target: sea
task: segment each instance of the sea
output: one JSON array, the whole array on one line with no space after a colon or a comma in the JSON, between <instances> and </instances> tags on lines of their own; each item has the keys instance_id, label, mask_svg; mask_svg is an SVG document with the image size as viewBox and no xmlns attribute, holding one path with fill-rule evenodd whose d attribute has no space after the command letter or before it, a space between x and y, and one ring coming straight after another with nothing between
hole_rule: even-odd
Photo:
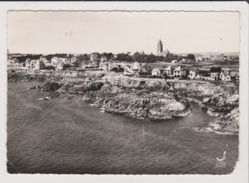
<instances>
[{"instance_id":1,"label":"sea","mask_svg":"<svg viewBox=\"0 0 249 183\"><path fill-rule=\"evenodd\" d=\"M210 116L195 103L191 103L192 109L192 113L185 117L166 120L135 119L130 117L101 112L101 109L91 106L90 103L83 101L81 95L72 95L71 99L62 96L50 100L38 101L35 99L46 94L45 92L27 90L30 87L40 83L34 82L14 82L8 84L7 157L6 168L8 172L13 174L20 173L28 174L39 173L46 174L50 173L55 174L228 174L232 173L236 165L238 158L238 153L239 140L237 135L229 135L217 134L211 131L202 130L207 128L209 123L216 118ZM223 158L222 167L219 160ZM226 156L223 155L226 150Z\"/></svg>"}]
</instances>

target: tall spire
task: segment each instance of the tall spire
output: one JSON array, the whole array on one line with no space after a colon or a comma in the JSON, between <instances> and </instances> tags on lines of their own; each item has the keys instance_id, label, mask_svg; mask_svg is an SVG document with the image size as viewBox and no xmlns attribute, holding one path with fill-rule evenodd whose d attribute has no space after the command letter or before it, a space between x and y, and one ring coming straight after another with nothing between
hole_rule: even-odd
<instances>
[{"instance_id":1,"label":"tall spire","mask_svg":"<svg viewBox=\"0 0 249 183\"><path fill-rule=\"evenodd\" d=\"M163 44L161 40L160 39L157 45L157 54L160 55L163 51Z\"/></svg>"}]
</instances>

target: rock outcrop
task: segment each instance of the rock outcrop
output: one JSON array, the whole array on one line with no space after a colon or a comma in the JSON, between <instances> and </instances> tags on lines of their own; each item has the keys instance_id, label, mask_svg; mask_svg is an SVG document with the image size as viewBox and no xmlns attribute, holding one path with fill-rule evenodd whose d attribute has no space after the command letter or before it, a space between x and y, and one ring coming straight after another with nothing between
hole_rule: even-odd
<instances>
[{"instance_id":1,"label":"rock outcrop","mask_svg":"<svg viewBox=\"0 0 249 183\"><path fill-rule=\"evenodd\" d=\"M107 112L119 114L126 115L137 118L161 119L170 119L174 117L179 117L185 115L183 114L188 114L191 109L187 101L175 101L174 96L160 92L143 93L135 92L130 93L120 93L117 95L110 97L103 98L99 99L95 102L95 105L102 108L105 112Z\"/></svg>"},{"instance_id":2,"label":"rock outcrop","mask_svg":"<svg viewBox=\"0 0 249 183\"><path fill-rule=\"evenodd\" d=\"M240 109L236 108L229 113L222 117L220 117L216 119L210 123L210 128L215 131L225 134L227 134L238 135L239 131L239 110Z\"/></svg>"},{"instance_id":3,"label":"rock outcrop","mask_svg":"<svg viewBox=\"0 0 249 183\"><path fill-rule=\"evenodd\" d=\"M177 81L165 82L165 80L159 79L148 79L127 77L117 74L102 72L85 72L82 76L77 78L71 77L65 77L58 81L47 81L44 86L33 88L34 89L40 89L46 91L56 91L59 93L83 94L83 100L92 102L96 106L101 108L106 112L120 114L138 118L161 119L170 119L174 117L181 117L185 116L191 112L191 107L188 102L196 102L211 115L217 116L217 120L212 122L210 125L213 130L223 131L221 130L237 133L239 125L237 116L239 115L239 94L238 87L231 87L219 85L213 83L202 81Z\"/></svg>"}]
</instances>

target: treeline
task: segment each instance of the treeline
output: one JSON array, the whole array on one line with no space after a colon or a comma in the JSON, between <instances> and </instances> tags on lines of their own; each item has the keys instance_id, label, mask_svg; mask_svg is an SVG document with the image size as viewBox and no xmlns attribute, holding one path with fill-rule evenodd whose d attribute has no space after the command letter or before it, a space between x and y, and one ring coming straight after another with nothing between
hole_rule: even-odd
<instances>
[{"instance_id":1,"label":"treeline","mask_svg":"<svg viewBox=\"0 0 249 183\"><path fill-rule=\"evenodd\" d=\"M155 54L147 54L136 52L132 55L124 53L117 54L117 60L131 62L137 61L138 62L147 63L159 61L170 62L174 60L181 61L179 60L186 59L191 60L195 60L195 55L193 54L189 54L186 56L182 56L170 53L168 53L168 55L166 57L154 55Z\"/></svg>"},{"instance_id":2,"label":"treeline","mask_svg":"<svg viewBox=\"0 0 249 183\"><path fill-rule=\"evenodd\" d=\"M195 55L193 54L188 54L186 57L175 54L169 53L166 57L154 55L155 54L148 54L136 52L134 54L126 53L120 53L115 56L113 53L109 53L103 52L105 53L100 53L94 52L96 53L93 53L97 58L99 60L104 57L108 60L124 61L129 62L134 62L136 61L142 63L149 63L159 61L170 62L174 60L180 61L182 59L195 60ZM34 59L38 59L42 57L44 57L48 60L50 60L54 57L68 58L72 58L75 57L77 61L84 62L88 62L90 59L90 55L92 54L78 54L75 56L72 54L59 53L55 54L50 54L46 55L38 54L29 54L16 57L20 62L25 62L27 58Z\"/></svg>"}]
</instances>

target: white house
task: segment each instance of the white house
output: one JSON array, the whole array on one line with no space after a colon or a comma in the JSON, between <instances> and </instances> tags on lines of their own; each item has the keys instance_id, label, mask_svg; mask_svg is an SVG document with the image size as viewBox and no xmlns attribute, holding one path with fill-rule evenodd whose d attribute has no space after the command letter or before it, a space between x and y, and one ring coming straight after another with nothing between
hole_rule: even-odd
<instances>
[{"instance_id":1,"label":"white house","mask_svg":"<svg viewBox=\"0 0 249 183\"><path fill-rule=\"evenodd\" d=\"M8 59L7 61L7 65L14 65L15 63L16 62L12 59Z\"/></svg>"},{"instance_id":2,"label":"white house","mask_svg":"<svg viewBox=\"0 0 249 183\"><path fill-rule=\"evenodd\" d=\"M29 58L27 58L25 62L25 66L26 68L30 68L31 59Z\"/></svg>"},{"instance_id":3,"label":"white house","mask_svg":"<svg viewBox=\"0 0 249 183\"><path fill-rule=\"evenodd\" d=\"M57 65L60 61L61 60L57 57L53 57L51 60L51 62L53 65Z\"/></svg>"},{"instance_id":4,"label":"white house","mask_svg":"<svg viewBox=\"0 0 249 183\"><path fill-rule=\"evenodd\" d=\"M230 72L231 80L239 80L239 72L234 70Z\"/></svg>"},{"instance_id":5,"label":"white house","mask_svg":"<svg viewBox=\"0 0 249 183\"><path fill-rule=\"evenodd\" d=\"M230 74L227 74L225 78L225 81L231 81L231 77Z\"/></svg>"},{"instance_id":6,"label":"white house","mask_svg":"<svg viewBox=\"0 0 249 183\"><path fill-rule=\"evenodd\" d=\"M239 80L239 75L237 71L233 71L229 70L230 71L222 71L220 74L220 78L221 80L226 81Z\"/></svg>"},{"instance_id":7,"label":"white house","mask_svg":"<svg viewBox=\"0 0 249 183\"><path fill-rule=\"evenodd\" d=\"M70 59L66 58L60 58L60 61L67 65L70 65L71 63Z\"/></svg>"},{"instance_id":8,"label":"white house","mask_svg":"<svg viewBox=\"0 0 249 183\"><path fill-rule=\"evenodd\" d=\"M29 68L33 68L31 69L35 68L35 66L37 62L37 60L31 60Z\"/></svg>"},{"instance_id":9,"label":"white house","mask_svg":"<svg viewBox=\"0 0 249 183\"><path fill-rule=\"evenodd\" d=\"M45 69L45 63L43 61L39 60L38 60L35 65L35 70L40 70Z\"/></svg>"},{"instance_id":10,"label":"white house","mask_svg":"<svg viewBox=\"0 0 249 183\"><path fill-rule=\"evenodd\" d=\"M65 66L65 63L63 62L59 62L56 66L56 70L64 70Z\"/></svg>"},{"instance_id":11,"label":"white house","mask_svg":"<svg viewBox=\"0 0 249 183\"><path fill-rule=\"evenodd\" d=\"M152 76L157 77L161 76L161 74L160 69L156 68L154 68L153 70L152 68L151 74Z\"/></svg>"},{"instance_id":12,"label":"white house","mask_svg":"<svg viewBox=\"0 0 249 183\"><path fill-rule=\"evenodd\" d=\"M199 79L199 69L198 68L194 68L190 70L189 73L188 77L191 79Z\"/></svg>"},{"instance_id":13,"label":"white house","mask_svg":"<svg viewBox=\"0 0 249 183\"><path fill-rule=\"evenodd\" d=\"M174 76L174 68L171 66L169 66L165 68L164 71L164 72L167 76L172 77Z\"/></svg>"},{"instance_id":14,"label":"white house","mask_svg":"<svg viewBox=\"0 0 249 183\"><path fill-rule=\"evenodd\" d=\"M106 71L108 71L108 64L109 66L108 62L104 61L100 61L99 68L100 69Z\"/></svg>"},{"instance_id":15,"label":"white house","mask_svg":"<svg viewBox=\"0 0 249 183\"><path fill-rule=\"evenodd\" d=\"M226 71L223 70L220 74L220 79L224 81L226 81L226 76L230 74L228 73L230 72Z\"/></svg>"},{"instance_id":16,"label":"white house","mask_svg":"<svg viewBox=\"0 0 249 183\"><path fill-rule=\"evenodd\" d=\"M174 77L182 77L187 75L187 73L186 69L181 66L178 66L174 71Z\"/></svg>"},{"instance_id":17,"label":"white house","mask_svg":"<svg viewBox=\"0 0 249 183\"><path fill-rule=\"evenodd\" d=\"M197 61L195 62L202 61L205 59L201 56L196 56L195 60Z\"/></svg>"},{"instance_id":18,"label":"white house","mask_svg":"<svg viewBox=\"0 0 249 183\"><path fill-rule=\"evenodd\" d=\"M45 58L47 57L41 56L39 60L42 61L44 62L42 63L48 63L49 61Z\"/></svg>"},{"instance_id":19,"label":"white house","mask_svg":"<svg viewBox=\"0 0 249 183\"><path fill-rule=\"evenodd\" d=\"M132 66L132 70L135 71L140 71L141 68L139 63L137 62L135 62Z\"/></svg>"}]
</instances>

